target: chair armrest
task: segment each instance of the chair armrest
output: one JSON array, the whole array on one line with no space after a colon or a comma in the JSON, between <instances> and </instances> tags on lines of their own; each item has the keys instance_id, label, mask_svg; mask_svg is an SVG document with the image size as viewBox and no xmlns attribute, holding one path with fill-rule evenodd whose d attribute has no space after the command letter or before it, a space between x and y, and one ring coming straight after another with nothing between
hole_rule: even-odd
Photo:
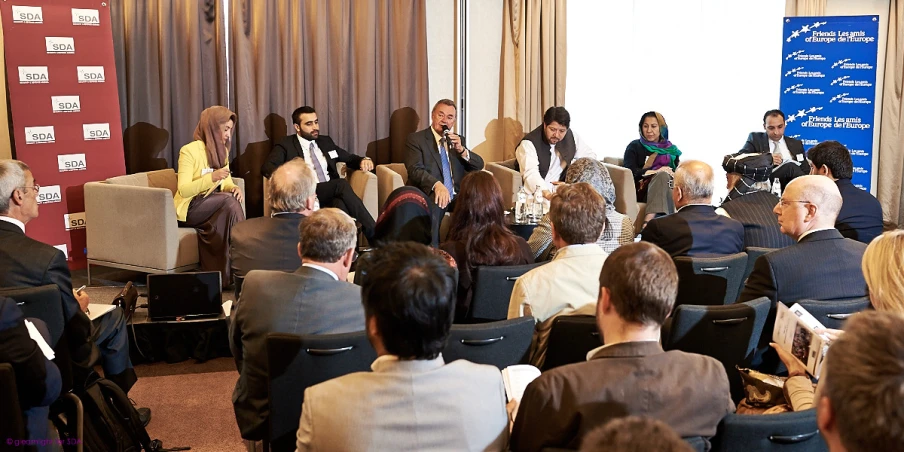
<instances>
[{"instance_id":1,"label":"chair armrest","mask_svg":"<svg viewBox=\"0 0 904 452\"><path fill-rule=\"evenodd\" d=\"M372 217L376 219L378 215L378 183L376 174L367 171L355 170L347 174L348 181L353 190L362 201L364 205Z\"/></svg>"},{"instance_id":2,"label":"chair armrest","mask_svg":"<svg viewBox=\"0 0 904 452\"><path fill-rule=\"evenodd\" d=\"M232 177L233 183L235 183L237 187L241 190L242 196L241 207L242 205L243 215L247 216L246 205L246 192L244 178Z\"/></svg>"},{"instance_id":3,"label":"chair armrest","mask_svg":"<svg viewBox=\"0 0 904 452\"><path fill-rule=\"evenodd\" d=\"M489 172L491 172L500 185L503 196L503 200L506 204L505 207L509 208L513 206L517 199L517 194L521 189L523 181L520 173L499 163L488 163L486 167Z\"/></svg>"},{"instance_id":4,"label":"chair armrest","mask_svg":"<svg viewBox=\"0 0 904 452\"><path fill-rule=\"evenodd\" d=\"M378 188L378 198L379 210L381 213L385 203L391 193L396 189L404 185L404 183L401 175L391 169L386 165L378 165L376 168L376 173Z\"/></svg>"}]
</instances>

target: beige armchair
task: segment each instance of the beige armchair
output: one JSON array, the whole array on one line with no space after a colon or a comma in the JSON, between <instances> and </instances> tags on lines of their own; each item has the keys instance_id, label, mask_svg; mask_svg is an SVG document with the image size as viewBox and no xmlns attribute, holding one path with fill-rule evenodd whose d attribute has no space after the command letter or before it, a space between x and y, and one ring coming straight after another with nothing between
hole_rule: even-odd
<instances>
[{"instance_id":1,"label":"beige armchair","mask_svg":"<svg viewBox=\"0 0 904 452\"><path fill-rule=\"evenodd\" d=\"M615 157L604 157L603 161L609 171L616 189L616 210L635 220L634 224L636 233L640 233L645 215L645 210L646 202L637 202L636 190L632 172L628 169L623 167L623 159Z\"/></svg>"},{"instance_id":2,"label":"beige armchair","mask_svg":"<svg viewBox=\"0 0 904 452\"><path fill-rule=\"evenodd\" d=\"M176 173L172 168L150 172L114 177L102 182L90 182L84 185L86 224L88 279L91 285L91 265L118 268L149 273L172 273L186 271L199 267L197 231L193 228L183 228L178 226L173 198L177 188ZM233 181L244 192L244 179L233 177Z\"/></svg>"},{"instance_id":3,"label":"beige armchair","mask_svg":"<svg viewBox=\"0 0 904 452\"><path fill-rule=\"evenodd\" d=\"M339 162L336 167L341 176L346 178L353 191L362 201L365 207L373 218L376 219L378 214L378 188L377 177L374 173L355 170L348 174L344 162ZM269 202L269 178L263 176L263 215L268 218L271 213Z\"/></svg>"},{"instance_id":4,"label":"beige armchair","mask_svg":"<svg viewBox=\"0 0 904 452\"><path fill-rule=\"evenodd\" d=\"M378 189L378 195L379 211L381 214L385 203L389 196L394 190L407 184L408 174L405 165L401 163L391 163L376 166L376 173Z\"/></svg>"},{"instance_id":5,"label":"beige armchair","mask_svg":"<svg viewBox=\"0 0 904 452\"><path fill-rule=\"evenodd\" d=\"M521 189L523 183L521 173L515 169L516 160L512 159L507 161L487 163L486 169L493 174L500 185L502 190L504 203L506 208L511 208L515 203L517 199L517 194Z\"/></svg>"}]
</instances>

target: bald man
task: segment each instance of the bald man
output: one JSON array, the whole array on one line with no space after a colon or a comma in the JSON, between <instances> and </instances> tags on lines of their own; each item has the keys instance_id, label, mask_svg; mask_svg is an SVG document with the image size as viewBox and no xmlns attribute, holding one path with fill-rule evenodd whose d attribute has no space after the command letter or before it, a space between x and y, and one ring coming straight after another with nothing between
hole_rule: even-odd
<instances>
[{"instance_id":1,"label":"bald man","mask_svg":"<svg viewBox=\"0 0 904 452\"><path fill-rule=\"evenodd\" d=\"M641 236L642 240L658 245L672 256L713 257L738 253L744 249L744 227L739 221L717 214L711 203L714 183L713 170L707 163L692 160L683 162L675 171L672 190L672 199L677 210L675 213L651 220L643 230Z\"/></svg>"},{"instance_id":2,"label":"bald man","mask_svg":"<svg viewBox=\"0 0 904 452\"><path fill-rule=\"evenodd\" d=\"M835 227L835 222L842 205L842 198L838 188L832 179L823 176L809 175L799 177L790 182L773 210L783 233L798 242L788 247L766 254L758 258L738 301L743 302L767 296L773 304L762 335L755 365L762 357L764 369L772 368L777 362L777 357L773 351L767 351L774 325L776 303L780 301L788 305L802 299L831 301L863 297L867 295L867 287L861 271L861 260L867 245L844 237Z\"/></svg>"}]
</instances>

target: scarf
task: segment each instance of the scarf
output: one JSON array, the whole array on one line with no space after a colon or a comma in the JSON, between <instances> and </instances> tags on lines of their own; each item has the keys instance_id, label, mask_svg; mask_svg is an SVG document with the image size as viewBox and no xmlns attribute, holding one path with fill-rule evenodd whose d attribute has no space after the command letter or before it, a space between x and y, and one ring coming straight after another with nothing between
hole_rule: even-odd
<instances>
[{"instance_id":1,"label":"scarf","mask_svg":"<svg viewBox=\"0 0 904 452\"><path fill-rule=\"evenodd\" d=\"M660 128L660 134L663 141L655 142L648 141L643 137L642 130L640 134L640 142L644 147L646 149L652 153L669 156L669 165L672 169L676 169L675 159L681 155L681 151L668 140L668 127L663 116L656 111L655 115Z\"/></svg>"},{"instance_id":2,"label":"scarf","mask_svg":"<svg viewBox=\"0 0 904 452\"><path fill-rule=\"evenodd\" d=\"M212 106L202 111L199 122L194 132L193 136L194 140L198 140L204 142L207 154L208 163L211 168L218 169L225 167L228 162L228 155L231 144L231 139L223 143L222 136L220 129L221 125L232 119L234 124L237 116L224 106Z\"/></svg>"}]
</instances>

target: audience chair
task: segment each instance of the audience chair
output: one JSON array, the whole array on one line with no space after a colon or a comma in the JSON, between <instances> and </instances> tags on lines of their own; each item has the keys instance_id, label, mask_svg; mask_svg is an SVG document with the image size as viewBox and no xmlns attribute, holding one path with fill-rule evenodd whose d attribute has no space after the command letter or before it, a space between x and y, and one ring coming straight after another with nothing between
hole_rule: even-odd
<instances>
[{"instance_id":1,"label":"audience chair","mask_svg":"<svg viewBox=\"0 0 904 452\"><path fill-rule=\"evenodd\" d=\"M6 439L27 439L26 432L25 420L22 414L22 410L19 403L16 383L15 372L11 364L3 362L0 366L0 420L0 438L4 438L3 450L18 451L26 450L24 445L18 447L6 443Z\"/></svg>"},{"instance_id":2,"label":"audience chair","mask_svg":"<svg viewBox=\"0 0 904 452\"><path fill-rule=\"evenodd\" d=\"M636 185L631 171L624 167L624 162L622 157L604 157L602 160L610 170L610 174L616 187L616 204L621 193L624 192L626 197L626 212L618 211L635 219L634 230L638 235L642 230L646 213L645 209L646 203L637 201L636 194ZM621 168L627 172L627 180L623 179L623 172L613 173L611 167ZM627 197L629 196L633 198L636 210L632 209ZM617 177L622 180L622 191L619 191ZM633 212L634 217L628 212ZM628 191L634 194L628 195Z\"/></svg>"},{"instance_id":3,"label":"audience chair","mask_svg":"<svg viewBox=\"0 0 904 452\"><path fill-rule=\"evenodd\" d=\"M541 370L545 371L563 365L586 361L586 356L588 352L602 345L602 338L597 328L595 316L587 315L559 315L553 321L548 339L545 361Z\"/></svg>"},{"instance_id":4,"label":"audience chair","mask_svg":"<svg viewBox=\"0 0 904 452\"><path fill-rule=\"evenodd\" d=\"M711 258L679 256L674 259L678 274L679 280L678 294L675 303L675 307L682 304L705 305L722 305L734 303L737 299L739 289L743 283L743 274L745 270L748 258L746 253L742 252L736 254Z\"/></svg>"},{"instance_id":5,"label":"audience chair","mask_svg":"<svg viewBox=\"0 0 904 452\"><path fill-rule=\"evenodd\" d=\"M506 161L486 163L486 170L492 174L498 182L502 190L504 204L506 209L512 208L517 200L517 194L521 189L523 182L521 174L516 168L516 159L504 160Z\"/></svg>"},{"instance_id":6,"label":"audience chair","mask_svg":"<svg viewBox=\"0 0 904 452\"><path fill-rule=\"evenodd\" d=\"M378 205L381 213L390 194L396 189L407 184L408 176L407 170L404 164L400 163L392 163L388 164L376 165L375 170L377 179L378 193Z\"/></svg>"},{"instance_id":7,"label":"audience chair","mask_svg":"<svg viewBox=\"0 0 904 452\"><path fill-rule=\"evenodd\" d=\"M360 332L323 335L296 335L273 333L267 335L269 402L270 411L269 420L269 440L271 451L294 451L297 430L299 426L305 389L321 382L354 372L370 371L370 365L376 358L376 353L368 341L365 331Z\"/></svg>"},{"instance_id":8,"label":"audience chair","mask_svg":"<svg viewBox=\"0 0 904 452\"><path fill-rule=\"evenodd\" d=\"M744 284L752 271L756 261L759 257L763 255L776 250L777 249L772 248L752 247L748 247L744 249L748 256L747 264L744 273L742 283L738 295L740 295L740 292L743 288Z\"/></svg>"},{"instance_id":9,"label":"audience chair","mask_svg":"<svg viewBox=\"0 0 904 452\"><path fill-rule=\"evenodd\" d=\"M732 398L737 404L743 397L743 386L735 366L746 367L753 357L769 313L771 303L768 298L762 297L748 302L721 306L711 306L681 305L676 307L672 315L670 328L663 338L663 349L668 350L676 350L710 356L721 362L724 367L730 383Z\"/></svg>"},{"instance_id":10,"label":"audience chair","mask_svg":"<svg viewBox=\"0 0 904 452\"><path fill-rule=\"evenodd\" d=\"M50 333L51 347L56 347L63 334L66 322L63 310L60 289L57 285L52 284L36 287L0 288L0 295L14 299L26 318L30 317L39 319L45 322Z\"/></svg>"},{"instance_id":11,"label":"audience chair","mask_svg":"<svg viewBox=\"0 0 904 452\"><path fill-rule=\"evenodd\" d=\"M800 300L796 302L809 312L827 328L836 329L843 329L843 324L846 319L855 313L865 310L871 306L870 298L866 297L845 300L825 301L811 300Z\"/></svg>"},{"instance_id":12,"label":"audience chair","mask_svg":"<svg viewBox=\"0 0 904 452\"><path fill-rule=\"evenodd\" d=\"M532 264L512 266L478 266L475 271L473 284L474 288L468 320L472 323L503 320L507 318L509 304L515 281L525 273L545 263L545 262Z\"/></svg>"},{"instance_id":13,"label":"audience chair","mask_svg":"<svg viewBox=\"0 0 904 452\"><path fill-rule=\"evenodd\" d=\"M199 261L197 232L194 228L179 227L173 197L177 190L177 177L175 171L171 168L161 170L114 177L102 182L88 182L84 187L87 245L88 284L91 285L91 265L104 266L148 273L171 273L187 271L198 267ZM244 180L233 176L234 183L244 192ZM244 199L241 205L245 211Z\"/></svg>"},{"instance_id":14,"label":"audience chair","mask_svg":"<svg viewBox=\"0 0 904 452\"><path fill-rule=\"evenodd\" d=\"M493 365L501 370L509 366L526 362L534 330L534 319L528 316L514 319L478 324L461 324L453 325L443 355L445 362L449 363L458 359L464 359L475 363Z\"/></svg>"},{"instance_id":15,"label":"audience chair","mask_svg":"<svg viewBox=\"0 0 904 452\"><path fill-rule=\"evenodd\" d=\"M744 451L749 452L769 452L773 451L790 452L820 452L829 450L819 434L816 421L816 409L804 411L765 415L747 415L730 413L720 422L716 436L712 440L714 452Z\"/></svg>"}]
</instances>

